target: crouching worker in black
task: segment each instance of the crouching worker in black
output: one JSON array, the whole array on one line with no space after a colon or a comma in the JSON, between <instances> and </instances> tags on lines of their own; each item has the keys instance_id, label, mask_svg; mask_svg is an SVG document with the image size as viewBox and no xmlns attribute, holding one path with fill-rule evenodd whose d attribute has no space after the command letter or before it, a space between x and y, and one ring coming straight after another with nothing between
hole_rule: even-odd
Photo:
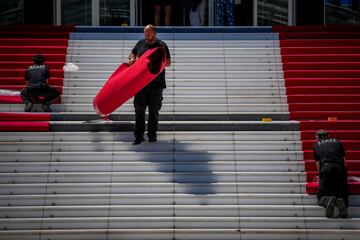
<instances>
[{"instance_id":1,"label":"crouching worker in black","mask_svg":"<svg viewBox=\"0 0 360 240\"><path fill-rule=\"evenodd\" d=\"M28 67L25 74L25 78L27 85L21 92L21 96L26 105L25 106L25 112L29 112L33 109L33 104L39 102L39 97L44 97L44 101L42 103L42 109L46 112L51 112L50 105L56 101L60 94L56 89L48 85L48 80L50 76L49 69L44 63L46 58L40 54L36 54L38 55L33 56L32 60L34 63L33 65Z\"/></svg>"},{"instance_id":2,"label":"crouching worker in black","mask_svg":"<svg viewBox=\"0 0 360 240\"><path fill-rule=\"evenodd\" d=\"M339 208L339 217L346 218L348 214L347 209L349 205L348 199L349 193L347 178L347 172L345 164L345 151L342 143L338 140L334 138L329 138L327 132L323 130L319 130L316 134L317 143L316 141L313 147L314 156L319 173L320 182L317 196L319 205L325 207L325 216L330 219L333 215L335 206Z\"/></svg>"},{"instance_id":3,"label":"crouching worker in black","mask_svg":"<svg viewBox=\"0 0 360 240\"><path fill-rule=\"evenodd\" d=\"M149 139L149 142L157 142L157 135L159 114L162 104L163 96L162 98L163 89L166 88L165 75L165 70L139 92L134 96L135 120L135 128L134 133L135 139L133 143L135 145L139 144L144 141L145 123L145 113L147 106L149 111L148 122L148 131L147 135ZM147 25L144 29L144 39L138 41L132 50L129 56L129 65L132 65L136 60L139 57L148 50L158 47L163 47L165 49L167 60L166 66L171 66L171 59L169 50L165 42L162 41L156 37L156 30L154 25Z\"/></svg>"}]
</instances>

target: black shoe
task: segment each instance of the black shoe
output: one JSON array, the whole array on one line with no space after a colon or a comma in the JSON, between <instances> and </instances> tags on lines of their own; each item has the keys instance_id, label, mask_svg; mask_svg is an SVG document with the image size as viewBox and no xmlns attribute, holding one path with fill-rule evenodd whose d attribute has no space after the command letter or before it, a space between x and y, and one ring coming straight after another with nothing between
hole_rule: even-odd
<instances>
[{"instance_id":1,"label":"black shoe","mask_svg":"<svg viewBox=\"0 0 360 240\"><path fill-rule=\"evenodd\" d=\"M339 209L339 216L342 218L347 218L348 214L347 208L343 199L341 198L337 198L335 204L336 202L336 205Z\"/></svg>"},{"instance_id":2,"label":"black shoe","mask_svg":"<svg viewBox=\"0 0 360 240\"><path fill-rule=\"evenodd\" d=\"M33 104L29 102L27 102L25 106L25 107L24 111L27 112L31 112L32 108L33 108Z\"/></svg>"},{"instance_id":3,"label":"black shoe","mask_svg":"<svg viewBox=\"0 0 360 240\"><path fill-rule=\"evenodd\" d=\"M327 202L325 213L325 215L327 218L331 218L333 216L334 212L334 210L336 198L335 196L331 196L331 198L330 196Z\"/></svg>"},{"instance_id":4,"label":"black shoe","mask_svg":"<svg viewBox=\"0 0 360 240\"><path fill-rule=\"evenodd\" d=\"M142 142L146 140L143 138L135 138L134 143L133 141L133 145L138 145L142 143Z\"/></svg>"},{"instance_id":5,"label":"black shoe","mask_svg":"<svg viewBox=\"0 0 360 240\"><path fill-rule=\"evenodd\" d=\"M157 139L153 137L151 138L149 138L149 142L157 142Z\"/></svg>"},{"instance_id":6,"label":"black shoe","mask_svg":"<svg viewBox=\"0 0 360 240\"><path fill-rule=\"evenodd\" d=\"M51 112L51 109L48 104L42 104L41 107L44 112Z\"/></svg>"}]
</instances>

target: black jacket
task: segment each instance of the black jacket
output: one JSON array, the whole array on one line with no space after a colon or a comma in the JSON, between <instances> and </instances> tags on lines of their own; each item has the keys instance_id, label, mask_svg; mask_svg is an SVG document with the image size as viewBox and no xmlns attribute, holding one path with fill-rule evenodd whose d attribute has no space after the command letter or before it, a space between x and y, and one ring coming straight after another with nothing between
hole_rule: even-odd
<instances>
[{"instance_id":1,"label":"black jacket","mask_svg":"<svg viewBox=\"0 0 360 240\"><path fill-rule=\"evenodd\" d=\"M135 56L139 57L148 50L151 49L158 47L164 47L167 59L171 59L170 53L168 48L165 42L161 41L160 39L156 39L155 43L151 44L149 44L143 39L141 40L139 40L132 50L132 52ZM160 89L166 88L165 75L165 68L164 71L159 74L154 80L147 85L147 87L154 88L162 88Z\"/></svg>"}]
</instances>

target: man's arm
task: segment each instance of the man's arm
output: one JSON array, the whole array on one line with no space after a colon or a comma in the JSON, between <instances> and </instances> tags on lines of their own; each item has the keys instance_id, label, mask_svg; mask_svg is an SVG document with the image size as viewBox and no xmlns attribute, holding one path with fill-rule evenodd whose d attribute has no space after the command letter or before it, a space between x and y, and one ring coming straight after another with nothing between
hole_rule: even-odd
<instances>
[{"instance_id":1,"label":"man's arm","mask_svg":"<svg viewBox=\"0 0 360 240\"><path fill-rule=\"evenodd\" d=\"M341 141L338 140L341 148L341 153L343 157L342 157L345 168L346 166L346 152L344 146Z\"/></svg>"},{"instance_id":2,"label":"man's arm","mask_svg":"<svg viewBox=\"0 0 360 240\"><path fill-rule=\"evenodd\" d=\"M164 42L164 46L166 55L167 62L166 63L166 67L169 67L170 66L172 62L171 61L171 57L170 52L168 47Z\"/></svg>"},{"instance_id":3,"label":"man's arm","mask_svg":"<svg viewBox=\"0 0 360 240\"><path fill-rule=\"evenodd\" d=\"M46 72L45 76L46 80L45 78L45 82L48 86L48 82L50 77L50 70L47 66L46 68Z\"/></svg>"},{"instance_id":4,"label":"man's arm","mask_svg":"<svg viewBox=\"0 0 360 240\"><path fill-rule=\"evenodd\" d=\"M28 67L25 72L25 78L24 76L26 83L26 87L29 83L28 71Z\"/></svg>"},{"instance_id":5,"label":"man's arm","mask_svg":"<svg viewBox=\"0 0 360 240\"><path fill-rule=\"evenodd\" d=\"M317 142L315 142L313 146L313 154L317 169L319 172L320 166L320 158L318 154L318 149Z\"/></svg>"}]
</instances>

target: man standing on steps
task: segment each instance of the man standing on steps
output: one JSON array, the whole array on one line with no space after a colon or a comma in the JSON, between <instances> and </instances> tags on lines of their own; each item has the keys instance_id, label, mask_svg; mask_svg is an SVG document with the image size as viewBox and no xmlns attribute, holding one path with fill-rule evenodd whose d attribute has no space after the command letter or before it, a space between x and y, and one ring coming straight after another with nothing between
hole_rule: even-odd
<instances>
[{"instance_id":1,"label":"man standing on steps","mask_svg":"<svg viewBox=\"0 0 360 240\"><path fill-rule=\"evenodd\" d=\"M157 142L157 135L159 114L162 104L162 93L164 88L166 88L165 75L165 70L139 92L134 96L135 118L135 128L134 133L135 139L133 143L135 145L139 144L144 141L145 123L145 113L147 106L149 110L148 125L148 131L147 135L149 139L149 142ZM129 65L132 65L136 60L139 57L148 50L158 47L162 47L165 48L167 61L166 66L171 66L171 58L169 50L165 42L162 41L156 37L156 29L154 25L147 25L144 29L144 39L138 41L132 50L129 56Z\"/></svg>"},{"instance_id":2,"label":"man standing on steps","mask_svg":"<svg viewBox=\"0 0 360 240\"><path fill-rule=\"evenodd\" d=\"M51 112L50 105L55 102L55 101L60 95L59 91L52 87L48 85L48 81L50 76L49 69L45 64L44 66L45 59L44 55L39 54L35 54L32 59L34 64L28 67L25 74L25 78L27 85L21 92L21 97L25 103L25 107L24 112L31 112L34 103L39 101L38 97L44 97L44 101L41 107L45 112Z\"/></svg>"},{"instance_id":3,"label":"man standing on steps","mask_svg":"<svg viewBox=\"0 0 360 240\"><path fill-rule=\"evenodd\" d=\"M335 206L339 208L339 216L343 218L347 218L347 208L349 204L348 200L349 194L347 178L347 172L345 162L345 151L342 143L338 140L334 138L329 138L328 133L324 130L321 129L316 132L316 141L313 146L314 156L319 173L320 182L317 196L319 205L325 207L325 216L330 219L333 215Z\"/></svg>"}]
</instances>

